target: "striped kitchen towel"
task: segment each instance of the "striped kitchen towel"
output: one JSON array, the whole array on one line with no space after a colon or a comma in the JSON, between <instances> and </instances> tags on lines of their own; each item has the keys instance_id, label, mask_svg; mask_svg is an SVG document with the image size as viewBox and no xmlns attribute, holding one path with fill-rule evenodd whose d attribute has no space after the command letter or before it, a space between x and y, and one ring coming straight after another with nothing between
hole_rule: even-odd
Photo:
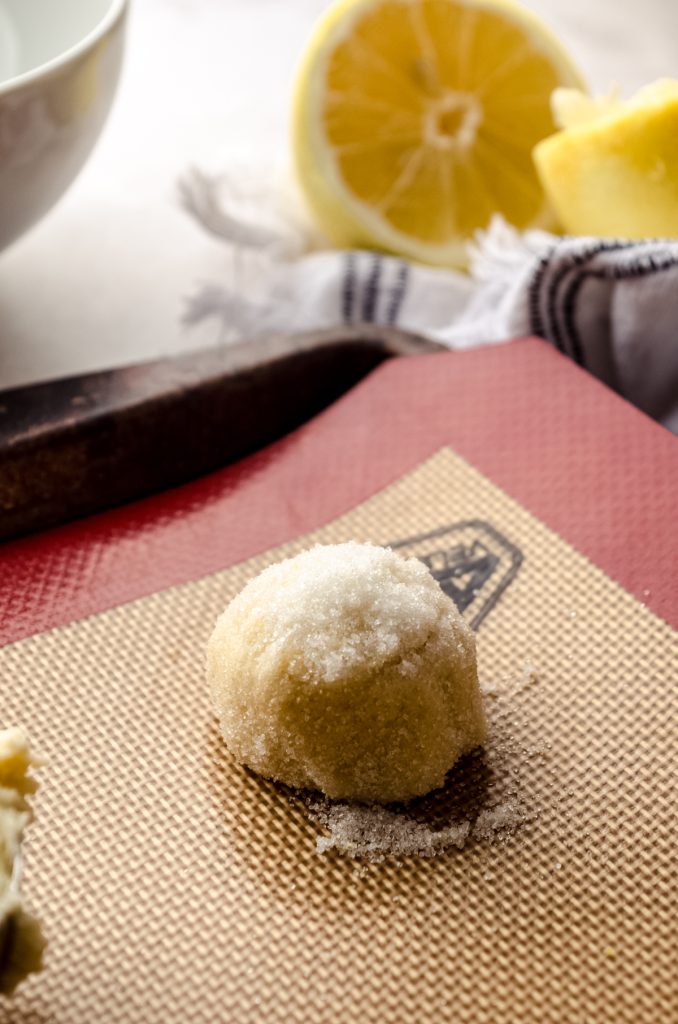
<instances>
[{"instance_id":1,"label":"striped kitchen towel","mask_svg":"<svg viewBox=\"0 0 678 1024\"><path fill-rule=\"evenodd\" d=\"M248 229L237 216L225 216L204 178L184 187L184 203L206 228L231 243L232 261L228 283L205 284L189 302L185 319L191 324L214 318L222 341L274 331L291 331L365 322L394 325L425 334L453 348L467 348L529 334L540 336L678 435L678 240L629 241L574 237L558 238L543 232L518 233L497 218L471 248L470 274L421 266L369 251L310 250L301 230L287 222Z\"/></svg>"}]
</instances>

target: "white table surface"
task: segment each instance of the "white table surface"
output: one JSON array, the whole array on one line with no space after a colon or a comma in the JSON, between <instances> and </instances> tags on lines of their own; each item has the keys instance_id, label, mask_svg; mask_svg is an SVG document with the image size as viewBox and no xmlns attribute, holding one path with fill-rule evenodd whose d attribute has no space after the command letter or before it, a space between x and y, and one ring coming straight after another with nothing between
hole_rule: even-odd
<instances>
[{"instance_id":1,"label":"white table surface","mask_svg":"<svg viewBox=\"0 0 678 1024\"><path fill-rule=\"evenodd\" d=\"M190 329L181 323L187 297L207 282L225 281L232 264L223 245L203 232L181 207L177 197L177 179L192 165L214 172L242 160L287 165L287 121L293 69L315 18L327 5L326 0L132 0L126 61L115 107L94 154L66 196L40 224L0 257L0 388L175 353L218 340L203 329ZM593 88L602 89L617 80L625 93L660 76L678 77L678 0L649 0L631 5L624 0L534 0L532 6L563 39Z\"/></svg>"}]
</instances>

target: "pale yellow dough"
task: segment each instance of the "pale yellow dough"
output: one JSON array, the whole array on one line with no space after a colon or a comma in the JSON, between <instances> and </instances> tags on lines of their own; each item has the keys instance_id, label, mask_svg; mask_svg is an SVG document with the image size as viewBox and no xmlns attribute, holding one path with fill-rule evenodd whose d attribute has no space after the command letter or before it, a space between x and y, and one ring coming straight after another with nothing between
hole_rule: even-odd
<instances>
[{"instance_id":1,"label":"pale yellow dough","mask_svg":"<svg viewBox=\"0 0 678 1024\"><path fill-rule=\"evenodd\" d=\"M321 790L330 797L382 803L404 801L441 786L449 769L462 754L483 743L485 726L477 678L475 639L472 631L422 563L373 545L351 543L317 547L267 568L244 588L220 616L208 645L208 682L224 738L235 757L261 774L296 787Z\"/></svg>"},{"instance_id":2,"label":"pale yellow dough","mask_svg":"<svg viewBox=\"0 0 678 1024\"><path fill-rule=\"evenodd\" d=\"M27 797L36 791L37 784L29 775L30 767L36 763L30 754L27 737L21 729L15 727L0 731L0 923L20 906L17 864L24 829L33 817Z\"/></svg>"}]
</instances>

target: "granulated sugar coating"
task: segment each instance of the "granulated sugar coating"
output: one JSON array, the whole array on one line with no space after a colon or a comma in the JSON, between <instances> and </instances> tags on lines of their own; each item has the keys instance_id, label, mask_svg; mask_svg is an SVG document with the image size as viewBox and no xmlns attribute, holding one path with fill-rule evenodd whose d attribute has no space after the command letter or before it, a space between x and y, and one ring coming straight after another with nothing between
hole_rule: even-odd
<instances>
[{"instance_id":1,"label":"granulated sugar coating","mask_svg":"<svg viewBox=\"0 0 678 1024\"><path fill-rule=\"evenodd\" d=\"M485 725L478 685L474 634L420 560L402 558L390 550L367 544L348 543L317 547L263 570L231 603L219 619L208 645L208 681L224 739L236 758L263 775L302 789L319 790L333 798L382 803L408 800L442 785L447 772L459 757L484 741Z\"/></svg>"}]
</instances>

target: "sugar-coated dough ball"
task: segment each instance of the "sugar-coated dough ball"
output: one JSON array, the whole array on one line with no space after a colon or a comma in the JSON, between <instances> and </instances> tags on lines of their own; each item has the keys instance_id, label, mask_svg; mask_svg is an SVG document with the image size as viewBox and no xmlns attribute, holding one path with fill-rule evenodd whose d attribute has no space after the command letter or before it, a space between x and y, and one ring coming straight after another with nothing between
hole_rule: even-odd
<instances>
[{"instance_id":1,"label":"sugar-coated dough ball","mask_svg":"<svg viewBox=\"0 0 678 1024\"><path fill-rule=\"evenodd\" d=\"M474 634L420 560L403 558L386 548L353 543L316 547L266 569L245 587L220 616L208 645L208 681L224 739L237 759L263 775L296 787L318 789L331 797L383 803L407 800L442 785L446 774L459 756L483 742L484 720L478 684Z\"/></svg>"}]
</instances>

